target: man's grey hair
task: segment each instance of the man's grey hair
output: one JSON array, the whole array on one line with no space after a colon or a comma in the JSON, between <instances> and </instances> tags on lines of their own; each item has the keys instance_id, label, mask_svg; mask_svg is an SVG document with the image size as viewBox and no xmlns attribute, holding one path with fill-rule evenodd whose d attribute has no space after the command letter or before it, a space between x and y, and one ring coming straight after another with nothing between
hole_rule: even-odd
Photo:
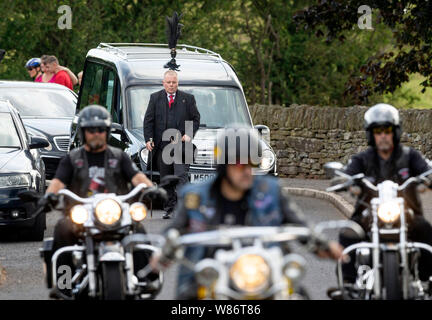
<instances>
[{"instance_id":1,"label":"man's grey hair","mask_svg":"<svg viewBox=\"0 0 432 320\"><path fill-rule=\"evenodd\" d=\"M169 75L176 76L178 80L178 73L175 71L173 70L169 70L165 72L164 75L164 80L168 74Z\"/></svg>"}]
</instances>

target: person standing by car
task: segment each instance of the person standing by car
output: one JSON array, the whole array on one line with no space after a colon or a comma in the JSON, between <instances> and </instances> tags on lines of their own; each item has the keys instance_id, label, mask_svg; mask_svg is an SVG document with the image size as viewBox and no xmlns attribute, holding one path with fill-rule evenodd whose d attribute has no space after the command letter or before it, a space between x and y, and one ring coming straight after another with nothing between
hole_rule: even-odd
<instances>
[{"instance_id":1,"label":"person standing by car","mask_svg":"<svg viewBox=\"0 0 432 320\"><path fill-rule=\"evenodd\" d=\"M25 65L25 69L26 68L28 72L30 77L34 79L34 81L37 81L37 79L41 79L42 75L41 66L41 59L39 58L30 58Z\"/></svg>"},{"instance_id":2,"label":"person standing by car","mask_svg":"<svg viewBox=\"0 0 432 320\"><path fill-rule=\"evenodd\" d=\"M164 209L166 212L162 218L169 219L174 209L177 199L176 191L184 184L188 182L188 176L189 164L183 163L179 163L167 164L162 157L163 149L171 142L169 141L162 141L162 136L165 130L170 129L177 129L182 137L178 136L171 138L172 143L182 143L184 151L185 144L191 141L199 127L200 121L200 114L197 108L194 96L185 92L178 90L178 73L172 70L168 70L164 75L163 83L164 89L152 94L149 103L144 120L144 137L147 149L151 152L152 156L148 162L155 160L158 166L161 178L170 174L174 174L181 178L176 188L170 186L166 187L169 199L166 204ZM186 121L193 121L193 136L191 137L186 134Z\"/></svg>"},{"instance_id":3,"label":"person standing by car","mask_svg":"<svg viewBox=\"0 0 432 320\"><path fill-rule=\"evenodd\" d=\"M72 90L74 84L78 83L78 80L74 74L67 68L59 65L58 59L54 56L47 56L44 61L45 67L47 72L54 75L47 81L42 82L50 82L60 84L65 86Z\"/></svg>"}]
</instances>

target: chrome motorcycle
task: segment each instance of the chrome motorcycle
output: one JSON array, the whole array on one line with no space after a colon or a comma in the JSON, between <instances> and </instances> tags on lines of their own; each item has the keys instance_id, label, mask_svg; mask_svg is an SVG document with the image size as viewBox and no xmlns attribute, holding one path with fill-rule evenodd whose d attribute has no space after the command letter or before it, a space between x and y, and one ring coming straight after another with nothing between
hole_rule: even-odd
<instances>
[{"instance_id":1,"label":"chrome motorcycle","mask_svg":"<svg viewBox=\"0 0 432 320\"><path fill-rule=\"evenodd\" d=\"M144 197L158 195L166 198L166 191L161 188L149 187L142 183L138 185L126 195L118 195L110 193L100 193L88 198L81 198L69 190L65 189L60 190L57 194L68 198L76 203L70 210L69 215L74 227L74 232L80 240L77 245L63 247L52 253L53 238L46 238L40 251L46 273L47 287L55 289L56 297L67 299L75 299L88 298L106 300L141 299L152 299L160 290L163 283L163 271L151 279L140 283L134 271L134 252L139 251L149 257L159 249L145 241L136 243L132 246L124 247L121 242L126 236L136 234L147 215L148 211L146 206L141 201ZM68 266L59 266L59 258L66 254L71 256L74 270L72 275L65 281ZM130 205L127 200L140 199ZM64 293L64 289L69 289L70 295Z\"/></svg>"},{"instance_id":2,"label":"chrome motorcycle","mask_svg":"<svg viewBox=\"0 0 432 320\"><path fill-rule=\"evenodd\" d=\"M337 269L338 285L341 295L345 299L385 299L389 300L412 299L430 299L430 282L422 283L419 278L418 271L418 263L420 255L420 248L432 254L432 247L424 243L413 242L408 239L407 234L410 219L414 214L412 210L408 208L402 194L407 188L416 187L418 192L423 192L430 183L428 178L432 173L432 169L418 176L409 178L401 185L389 180L380 183L375 186L362 174L351 176L342 172L343 164L332 162L325 165L327 177L339 177L344 181L326 189L335 192L348 190L353 195L360 195L362 191L370 193L374 196L369 203L363 203L368 207L362 213L363 221L369 221L367 233L370 240L361 242L351 245L344 249L344 254L355 253L357 276L354 286L346 288L343 283L342 260L338 261Z\"/></svg>"},{"instance_id":3,"label":"chrome motorcycle","mask_svg":"<svg viewBox=\"0 0 432 320\"><path fill-rule=\"evenodd\" d=\"M309 249L316 249L316 239L321 239L323 230L343 228L349 228L362 235L363 231L359 225L351 221L331 221L317 224L313 230L304 226L289 225L278 227L233 227L210 231L188 234L180 236L177 230L173 229L169 230L165 239L158 242L162 253L167 252L177 261L194 271L195 277L198 284L197 299L222 299L239 300L254 299L289 300L308 299L307 293L302 286L301 280L305 274L306 266L306 261L300 254L284 252L280 245L286 243L299 240L306 243ZM185 249L191 246L215 247L216 251L212 258L205 258L196 263L185 259L183 254Z\"/></svg>"}]
</instances>

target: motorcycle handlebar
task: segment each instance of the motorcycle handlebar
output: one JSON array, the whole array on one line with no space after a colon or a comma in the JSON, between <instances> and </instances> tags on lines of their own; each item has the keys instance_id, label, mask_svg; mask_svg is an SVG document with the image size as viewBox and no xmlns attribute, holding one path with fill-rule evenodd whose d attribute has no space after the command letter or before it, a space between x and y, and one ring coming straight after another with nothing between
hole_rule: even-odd
<instances>
[{"instance_id":1,"label":"motorcycle handlebar","mask_svg":"<svg viewBox=\"0 0 432 320\"><path fill-rule=\"evenodd\" d=\"M203 245L227 245L231 244L233 240L240 239L251 239L258 238L263 242L284 242L296 240L303 238L311 238L317 234L321 234L324 230L347 228L351 229L360 237L364 236L363 229L356 223L352 221L338 220L336 221L319 222L312 230L308 227L304 226L289 225L277 227L238 227L221 230L216 230L197 233L187 234L179 237L177 242L180 246Z\"/></svg>"},{"instance_id":2,"label":"motorcycle handlebar","mask_svg":"<svg viewBox=\"0 0 432 320\"><path fill-rule=\"evenodd\" d=\"M77 195L71 191L67 189L61 189L58 193L59 195L63 195L68 197L72 199L81 203L91 203L93 200L89 198L82 198Z\"/></svg>"},{"instance_id":3,"label":"motorcycle handlebar","mask_svg":"<svg viewBox=\"0 0 432 320\"><path fill-rule=\"evenodd\" d=\"M378 187L372 184L369 180L364 177L364 174L359 174L352 176L346 174L340 171L336 170L335 174L339 176L347 179L347 181L343 183L327 188L326 189L327 192L334 192L341 191L350 186L359 182L369 189L374 192L378 191ZM398 191L402 191L410 185L414 183L420 184L425 182L427 176L432 175L432 169L427 171L416 177L412 177L405 181L402 185L398 187Z\"/></svg>"},{"instance_id":4,"label":"motorcycle handlebar","mask_svg":"<svg viewBox=\"0 0 432 320\"><path fill-rule=\"evenodd\" d=\"M63 195L68 197L78 202L83 203L91 203L95 200L91 198L83 198L77 195L71 191L67 189L61 189L58 193L59 195ZM144 183L140 183L126 195L116 196L120 201L125 201L135 196L144 189L148 186Z\"/></svg>"}]
</instances>

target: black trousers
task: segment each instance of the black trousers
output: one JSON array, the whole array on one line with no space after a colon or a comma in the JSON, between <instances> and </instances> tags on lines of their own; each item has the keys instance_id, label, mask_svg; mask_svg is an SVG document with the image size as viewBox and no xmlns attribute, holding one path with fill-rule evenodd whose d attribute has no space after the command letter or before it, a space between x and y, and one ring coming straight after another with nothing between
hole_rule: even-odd
<instances>
[{"instance_id":1,"label":"black trousers","mask_svg":"<svg viewBox=\"0 0 432 320\"><path fill-rule=\"evenodd\" d=\"M177 175L181 180L177 183L172 183L164 188L166 189L168 196L168 200L163 207L166 212L172 212L176 206L177 200L177 193L180 188L189 181L188 176L189 164L184 164L184 162L180 164L173 163L171 164L167 164L163 161L162 152L163 148L158 148L155 152L154 158L157 162L160 174L161 179L168 175Z\"/></svg>"},{"instance_id":2,"label":"black trousers","mask_svg":"<svg viewBox=\"0 0 432 320\"><path fill-rule=\"evenodd\" d=\"M425 244L432 245L432 226L423 216L415 215L413 219L409 222L408 233L408 237L409 241L425 243ZM418 267L420 280L427 281L432 274L432 254L422 249L421 249ZM355 267L355 252L350 253L350 262L348 263L342 264L343 277L346 282L354 283L356 279L357 273ZM371 241L366 237L363 239L354 239L341 233L339 236L339 242L345 248L353 244L364 241ZM361 220L361 215L355 215L350 219L352 220L360 225L365 229Z\"/></svg>"}]
</instances>

